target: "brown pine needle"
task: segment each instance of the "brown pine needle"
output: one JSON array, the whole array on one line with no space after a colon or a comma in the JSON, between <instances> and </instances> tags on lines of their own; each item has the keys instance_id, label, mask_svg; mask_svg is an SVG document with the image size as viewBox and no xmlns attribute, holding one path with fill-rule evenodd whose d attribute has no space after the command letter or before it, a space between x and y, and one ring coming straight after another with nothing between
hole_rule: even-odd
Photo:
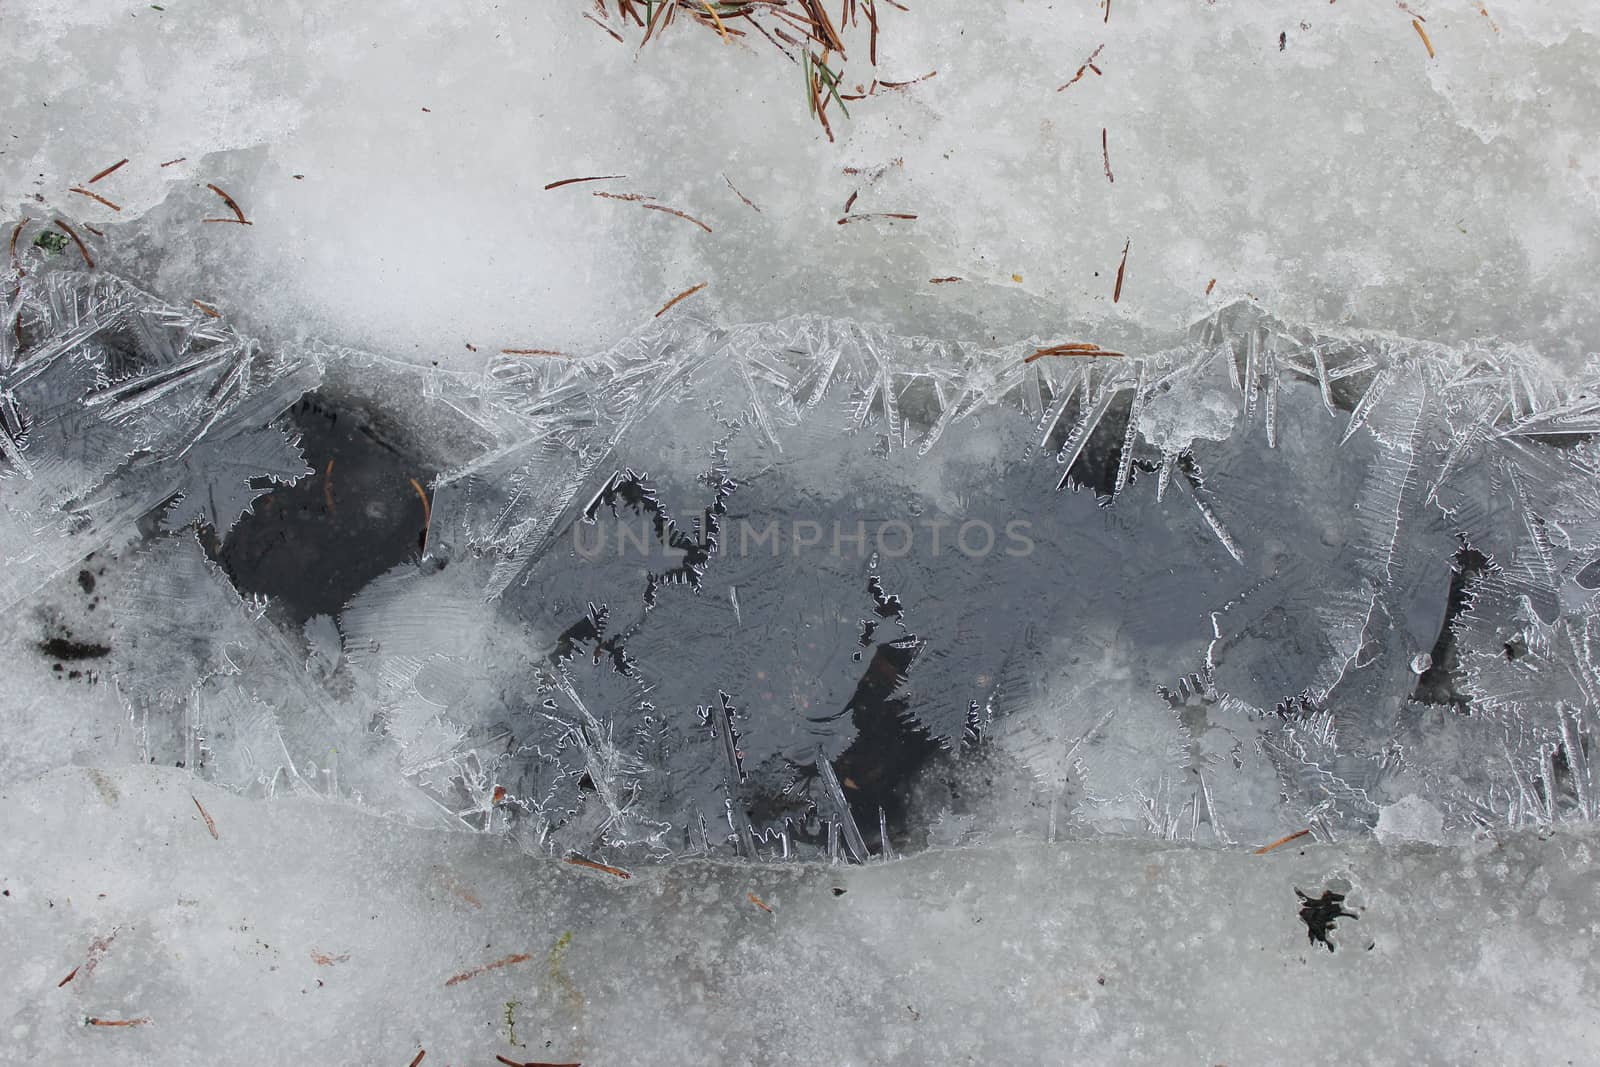
<instances>
[{"instance_id":1,"label":"brown pine needle","mask_svg":"<svg viewBox=\"0 0 1600 1067\"><path fill-rule=\"evenodd\" d=\"M1217 280L1214 276L1210 280L1205 290L1205 296L1210 296L1216 284Z\"/></svg>"},{"instance_id":2,"label":"brown pine needle","mask_svg":"<svg viewBox=\"0 0 1600 1067\"><path fill-rule=\"evenodd\" d=\"M859 191L853 191L845 203L843 210L847 216L858 199Z\"/></svg>"},{"instance_id":3,"label":"brown pine needle","mask_svg":"<svg viewBox=\"0 0 1600 1067\"><path fill-rule=\"evenodd\" d=\"M1253 851L1253 854L1258 855L1264 854L1311 833L1309 828L1288 835L1272 843L1257 849Z\"/></svg>"},{"instance_id":4,"label":"brown pine needle","mask_svg":"<svg viewBox=\"0 0 1600 1067\"><path fill-rule=\"evenodd\" d=\"M59 218L55 220L55 225L68 235L75 243L89 268L94 269L95 263L83 241L78 236L74 230L64 221Z\"/></svg>"},{"instance_id":5,"label":"brown pine needle","mask_svg":"<svg viewBox=\"0 0 1600 1067\"><path fill-rule=\"evenodd\" d=\"M914 214L904 213L882 212L878 213L860 213L852 215L847 215L837 220L837 225L844 225L852 222L876 219L907 220L915 220L918 216Z\"/></svg>"},{"instance_id":6,"label":"brown pine needle","mask_svg":"<svg viewBox=\"0 0 1600 1067\"><path fill-rule=\"evenodd\" d=\"M219 839L219 835L213 819L205 810L197 798L191 794L191 798L203 819L208 830L213 839Z\"/></svg>"},{"instance_id":7,"label":"brown pine needle","mask_svg":"<svg viewBox=\"0 0 1600 1067\"><path fill-rule=\"evenodd\" d=\"M653 199L650 195L635 193L615 193L603 191L594 191L591 195L598 198L603 198L633 202L639 202Z\"/></svg>"},{"instance_id":8,"label":"brown pine needle","mask_svg":"<svg viewBox=\"0 0 1600 1067\"><path fill-rule=\"evenodd\" d=\"M887 81L880 81L876 84L887 89L898 90L935 78L938 72L934 70L922 76L906 81L895 82Z\"/></svg>"},{"instance_id":9,"label":"brown pine needle","mask_svg":"<svg viewBox=\"0 0 1600 1067\"><path fill-rule=\"evenodd\" d=\"M1125 271L1129 250L1131 246L1131 238L1125 244L1115 281L1113 303L1119 302L1124 280Z\"/></svg>"},{"instance_id":10,"label":"brown pine needle","mask_svg":"<svg viewBox=\"0 0 1600 1067\"><path fill-rule=\"evenodd\" d=\"M58 983L58 988L64 987L68 983L72 981L78 974L80 967L74 967L72 971Z\"/></svg>"},{"instance_id":11,"label":"brown pine needle","mask_svg":"<svg viewBox=\"0 0 1600 1067\"><path fill-rule=\"evenodd\" d=\"M495 1058L502 1064L512 1067L582 1067L582 1063L572 1062L561 1063L537 1061L515 1061L497 1053Z\"/></svg>"},{"instance_id":12,"label":"brown pine needle","mask_svg":"<svg viewBox=\"0 0 1600 1067\"><path fill-rule=\"evenodd\" d=\"M150 1024L151 1018L143 1017L121 1020L108 1020L91 1016L84 1019L87 1025L102 1027L134 1027Z\"/></svg>"},{"instance_id":13,"label":"brown pine needle","mask_svg":"<svg viewBox=\"0 0 1600 1067\"><path fill-rule=\"evenodd\" d=\"M1111 0L1103 0L1104 4L1105 12L1103 23L1108 23L1111 7Z\"/></svg>"},{"instance_id":14,"label":"brown pine needle","mask_svg":"<svg viewBox=\"0 0 1600 1067\"><path fill-rule=\"evenodd\" d=\"M530 356L543 356L566 357L566 353L556 350L525 348L503 348L500 353L509 355Z\"/></svg>"},{"instance_id":15,"label":"brown pine needle","mask_svg":"<svg viewBox=\"0 0 1600 1067\"><path fill-rule=\"evenodd\" d=\"M676 209L657 204L643 203L640 206L646 209L660 211L681 218L698 226L708 233L713 233L712 229L702 221Z\"/></svg>"},{"instance_id":16,"label":"brown pine needle","mask_svg":"<svg viewBox=\"0 0 1600 1067\"><path fill-rule=\"evenodd\" d=\"M626 175L600 175L596 176L581 177L562 179L545 185L543 189L547 191L573 184L597 181L618 180L626 180Z\"/></svg>"},{"instance_id":17,"label":"brown pine needle","mask_svg":"<svg viewBox=\"0 0 1600 1067\"><path fill-rule=\"evenodd\" d=\"M577 855L568 855L564 861L568 864L609 874L624 880L631 879L631 874L623 869L596 862Z\"/></svg>"},{"instance_id":18,"label":"brown pine needle","mask_svg":"<svg viewBox=\"0 0 1600 1067\"><path fill-rule=\"evenodd\" d=\"M1102 131L1102 147L1105 173L1110 183L1114 184L1114 179L1109 161L1108 140L1108 131L1103 126Z\"/></svg>"},{"instance_id":19,"label":"brown pine needle","mask_svg":"<svg viewBox=\"0 0 1600 1067\"><path fill-rule=\"evenodd\" d=\"M317 966L334 966L350 959L350 953L342 953L335 955L323 953L313 948L310 952L310 957Z\"/></svg>"},{"instance_id":20,"label":"brown pine needle","mask_svg":"<svg viewBox=\"0 0 1600 1067\"><path fill-rule=\"evenodd\" d=\"M426 1055L427 1054L425 1049L418 1051L416 1056L407 1067L419 1067Z\"/></svg>"},{"instance_id":21,"label":"brown pine needle","mask_svg":"<svg viewBox=\"0 0 1600 1067\"><path fill-rule=\"evenodd\" d=\"M703 7L714 23L717 30L725 44L731 45L732 41L725 26L723 24L715 9L708 0L701 0Z\"/></svg>"},{"instance_id":22,"label":"brown pine needle","mask_svg":"<svg viewBox=\"0 0 1600 1067\"><path fill-rule=\"evenodd\" d=\"M213 307L198 300L199 299L193 299L192 304L208 316L212 318L221 318L220 312Z\"/></svg>"},{"instance_id":23,"label":"brown pine needle","mask_svg":"<svg viewBox=\"0 0 1600 1067\"><path fill-rule=\"evenodd\" d=\"M444 983L445 987L450 987L487 972L530 960L531 955L519 953L504 957L485 965L453 976Z\"/></svg>"},{"instance_id":24,"label":"brown pine needle","mask_svg":"<svg viewBox=\"0 0 1600 1067\"><path fill-rule=\"evenodd\" d=\"M426 528L431 522L431 509L427 494L419 482L414 478L407 478L410 484L417 494L422 504L424 512L424 527Z\"/></svg>"},{"instance_id":25,"label":"brown pine needle","mask_svg":"<svg viewBox=\"0 0 1600 1067\"><path fill-rule=\"evenodd\" d=\"M1101 72L1094 62L1106 45L1102 42L1077 70L1072 79L1058 88L1057 92L1063 91L1081 79L1087 71L1093 70L1098 76Z\"/></svg>"},{"instance_id":26,"label":"brown pine needle","mask_svg":"<svg viewBox=\"0 0 1600 1067\"><path fill-rule=\"evenodd\" d=\"M83 223L83 228L88 232L98 237L104 238L104 231L86 223Z\"/></svg>"},{"instance_id":27,"label":"brown pine needle","mask_svg":"<svg viewBox=\"0 0 1600 1067\"><path fill-rule=\"evenodd\" d=\"M330 514L336 514L336 508L331 488L331 479L335 460L330 458L324 473L324 484L323 493L327 509Z\"/></svg>"},{"instance_id":28,"label":"brown pine needle","mask_svg":"<svg viewBox=\"0 0 1600 1067\"><path fill-rule=\"evenodd\" d=\"M1039 348L1031 355L1024 359L1023 363L1031 363L1045 357L1123 357L1124 353L1105 350L1092 343L1067 343L1059 345Z\"/></svg>"},{"instance_id":29,"label":"brown pine needle","mask_svg":"<svg viewBox=\"0 0 1600 1067\"><path fill-rule=\"evenodd\" d=\"M585 12L584 17L595 24L619 43L625 43L623 37L612 29L601 22L589 13Z\"/></svg>"},{"instance_id":30,"label":"brown pine needle","mask_svg":"<svg viewBox=\"0 0 1600 1067\"><path fill-rule=\"evenodd\" d=\"M724 180L740 200L757 213L761 213L761 209L737 189L724 172L723 176Z\"/></svg>"},{"instance_id":31,"label":"brown pine needle","mask_svg":"<svg viewBox=\"0 0 1600 1067\"><path fill-rule=\"evenodd\" d=\"M963 278L959 276L947 276L945 277L938 277L930 279L930 284L945 284L959 282L963 281Z\"/></svg>"},{"instance_id":32,"label":"brown pine needle","mask_svg":"<svg viewBox=\"0 0 1600 1067\"><path fill-rule=\"evenodd\" d=\"M179 163L186 161L186 157L179 157L160 164L160 167L164 168Z\"/></svg>"},{"instance_id":33,"label":"brown pine needle","mask_svg":"<svg viewBox=\"0 0 1600 1067\"><path fill-rule=\"evenodd\" d=\"M9 252L11 265L20 274L24 273L21 268L16 249L18 240L28 221L25 217L23 220L19 221L13 230L9 244Z\"/></svg>"},{"instance_id":34,"label":"brown pine needle","mask_svg":"<svg viewBox=\"0 0 1600 1067\"><path fill-rule=\"evenodd\" d=\"M249 226L253 226L253 221L230 218L214 217L208 217L201 220L204 223L224 223L239 224Z\"/></svg>"},{"instance_id":35,"label":"brown pine needle","mask_svg":"<svg viewBox=\"0 0 1600 1067\"><path fill-rule=\"evenodd\" d=\"M747 896L750 901L763 911L769 914L773 914L773 909L752 892L747 892Z\"/></svg>"},{"instance_id":36,"label":"brown pine needle","mask_svg":"<svg viewBox=\"0 0 1600 1067\"><path fill-rule=\"evenodd\" d=\"M1425 46L1430 59L1436 58L1436 54L1433 46L1420 20L1415 17L1412 22L1413 27Z\"/></svg>"},{"instance_id":37,"label":"brown pine needle","mask_svg":"<svg viewBox=\"0 0 1600 1067\"><path fill-rule=\"evenodd\" d=\"M116 163L106 168L90 178L86 184L93 184L115 172L129 162L128 158L123 158Z\"/></svg>"},{"instance_id":38,"label":"brown pine needle","mask_svg":"<svg viewBox=\"0 0 1600 1067\"><path fill-rule=\"evenodd\" d=\"M688 289L677 295L667 302L653 317L659 318L675 305L707 287L708 282L703 282Z\"/></svg>"},{"instance_id":39,"label":"brown pine needle","mask_svg":"<svg viewBox=\"0 0 1600 1067\"><path fill-rule=\"evenodd\" d=\"M230 195L215 184L207 183L207 188L217 194L234 213L236 217L234 221L243 224L248 224L245 215L237 203ZM202 221L213 221L208 219Z\"/></svg>"}]
</instances>

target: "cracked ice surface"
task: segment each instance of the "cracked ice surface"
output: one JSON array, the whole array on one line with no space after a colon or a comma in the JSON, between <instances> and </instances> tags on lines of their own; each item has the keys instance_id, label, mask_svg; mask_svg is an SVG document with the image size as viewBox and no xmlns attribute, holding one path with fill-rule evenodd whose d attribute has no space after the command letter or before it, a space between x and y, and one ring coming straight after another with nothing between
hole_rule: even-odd
<instances>
[{"instance_id":1,"label":"cracked ice surface","mask_svg":"<svg viewBox=\"0 0 1600 1067\"><path fill-rule=\"evenodd\" d=\"M498 357L483 373L418 368L322 344L268 356L253 342L105 276L33 266L9 308L4 521L29 536L7 540L6 599L19 652L89 550L111 550L104 681L84 698L105 728L84 744L21 671L5 742L20 768L127 757L173 765L246 793L325 793L435 824L504 833L533 850L627 857L873 855L991 836L1146 836L1221 845L1264 842L1308 825L1323 839L1368 829L1427 838L1593 817L1600 496L1596 367L1566 378L1543 371L1528 351L1488 341L1460 346L1297 328L1242 302L1219 310L1164 347L1115 357L1033 357L1033 344L984 349L815 317L728 328L679 313L581 360ZM267 600L239 594L204 549L261 496L310 472L278 417L305 387L330 380L409 400L409 416L454 450L432 491L426 551L359 590L334 619L293 626Z\"/></svg>"}]
</instances>

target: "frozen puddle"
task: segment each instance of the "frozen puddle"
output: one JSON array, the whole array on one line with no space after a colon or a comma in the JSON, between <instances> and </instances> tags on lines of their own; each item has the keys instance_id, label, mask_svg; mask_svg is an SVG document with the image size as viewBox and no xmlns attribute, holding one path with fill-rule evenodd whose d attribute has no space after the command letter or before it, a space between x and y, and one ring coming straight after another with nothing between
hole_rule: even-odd
<instances>
[{"instance_id":1,"label":"frozen puddle","mask_svg":"<svg viewBox=\"0 0 1600 1067\"><path fill-rule=\"evenodd\" d=\"M1600 105L1592 12L1521 0L1456 5L1013 3L978 12L967 0L455 6L398 1L383 21L297 0L209 9L90 0L11 11L0 84L12 106L0 161L0 877L0 948L17 973L0 1040L30 1062L713 1063L1580 1061L1589 1046L1600 733L1600 160L1588 135Z\"/></svg>"},{"instance_id":2,"label":"frozen puddle","mask_svg":"<svg viewBox=\"0 0 1600 1067\"><path fill-rule=\"evenodd\" d=\"M422 368L316 344L268 350L198 310L171 308L103 274L43 270L21 282L6 493L8 630L42 682L19 686L10 746L44 767L132 756L251 794L319 793L444 827L504 834L529 851L631 862L696 857L859 861L985 836L1144 836L1228 847L1261 844L1304 828L1326 841L1373 828L1436 840L1594 815L1595 572L1600 550L1596 393L1589 378L1537 377L1518 349L1316 333L1234 304L1147 354L1021 345L987 351L814 318L726 328L680 314L584 359L497 358L481 373ZM88 668L73 697L122 722L76 749L44 707Z\"/></svg>"}]
</instances>

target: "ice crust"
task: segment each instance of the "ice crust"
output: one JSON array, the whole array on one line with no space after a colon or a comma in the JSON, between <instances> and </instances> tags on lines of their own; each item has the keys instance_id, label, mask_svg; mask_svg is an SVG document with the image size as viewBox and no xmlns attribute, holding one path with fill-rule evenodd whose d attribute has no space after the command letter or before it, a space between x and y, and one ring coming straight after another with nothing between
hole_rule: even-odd
<instances>
[{"instance_id":1,"label":"ice crust","mask_svg":"<svg viewBox=\"0 0 1600 1067\"><path fill-rule=\"evenodd\" d=\"M715 32L683 19L641 50L635 30L621 46L583 17L590 4L392 4L380 21L304 0L247 0L224 11L91 0L14 5L0 75L11 139L0 147L0 207L81 217L107 231L94 252L178 305L198 297L230 311L256 337L314 336L374 351L460 364L507 346L587 351L607 345L691 284L711 282L697 302L723 322L760 321L823 311L908 333L1003 344L1054 322L1112 347L1172 331L1248 293L1291 321L1460 343L1488 335L1530 343L1570 368L1595 348L1600 312L1590 269L1600 256L1600 69L1595 5L1523 0L1360 4L1269 0L1101 5L921 0L907 13L881 3L877 68L866 65L864 34L852 33L851 81L931 79L852 104L831 145L807 113L801 70L759 37L726 47ZM637 204L592 197L593 190L644 194L703 220L713 232ZM206 182L228 189L256 225L201 225L221 207ZM121 213L68 191L123 156L130 164L95 186ZM853 191L856 212L913 212L916 221L835 224ZM628 180L543 191L554 180L609 173ZM1111 301L1119 251L1133 241L1121 302ZM1057 92L1101 44L1095 74ZM1414 14L1425 18L1434 59L1412 28ZM1104 176L1101 132L1106 129L1113 183Z\"/></svg>"},{"instance_id":2,"label":"ice crust","mask_svg":"<svg viewBox=\"0 0 1600 1067\"><path fill-rule=\"evenodd\" d=\"M933 1062L1216 1063L1582 1063L1600 1042L1592 1007L1600 993L1590 951L1599 921L1593 827L1517 833L1456 848L1366 843L1285 848L1263 857L1126 840L1052 849L1041 842L929 853L886 866L680 864L632 871L631 880L524 856L482 837L420 829L304 797L253 803L167 768L63 769L1 791L0 955L12 964L0 1020L13 1061L199 1065L233 1057L263 1066L407 1064L424 1049L423 1065L529 1061L611 1064L908 1064ZM1338 920L1326 951L1297 919L1296 887L1314 897L1331 886L1360 918ZM150 1021L121 1030L84 1025L84 1018ZM451 984L450 979L514 957L527 957Z\"/></svg>"}]
</instances>

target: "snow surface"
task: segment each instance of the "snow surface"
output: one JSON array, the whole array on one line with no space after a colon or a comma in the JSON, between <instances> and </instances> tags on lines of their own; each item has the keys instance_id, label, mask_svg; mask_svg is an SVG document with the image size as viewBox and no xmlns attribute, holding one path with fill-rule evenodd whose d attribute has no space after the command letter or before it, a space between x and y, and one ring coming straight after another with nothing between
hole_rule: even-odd
<instances>
[{"instance_id":1,"label":"snow surface","mask_svg":"<svg viewBox=\"0 0 1600 1067\"><path fill-rule=\"evenodd\" d=\"M170 769L60 770L0 792L0 952L10 968L0 1022L9 1062L334 1064L407 1064L424 1049L423 1066L511 1061L704 1064L1118 1063L1583 1063L1600 1043L1591 947L1600 928L1593 828L1517 834L1456 849L1362 845L1289 847L1259 857L1124 840L1064 850L1036 844L930 853L887 866L678 864L611 875L521 855L483 837L402 827L345 806L300 799L251 802ZM1294 889L1315 897L1331 887L1360 918L1337 920L1331 952L1309 940ZM84 1025L85 1018L149 1022L119 1029Z\"/></svg>"},{"instance_id":2,"label":"snow surface","mask_svg":"<svg viewBox=\"0 0 1600 1067\"><path fill-rule=\"evenodd\" d=\"M227 309L256 336L308 335L393 354L461 363L504 346L589 351L617 340L684 288L709 281L699 307L733 323L827 311L910 333L1001 344L1053 324L1118 348L1130 339L1169 336L1212 308L1249 294L1292 322L1382 330L1454 343L1491 335L1532 344L1570 366L1595 347L1600 308L1588 268L1600 257L1600 65L1594 5L1518 0L1360 4L1270 0L1098 5L1015 0L974 9L968 0L920 0L909 13L881 3L877 70L865 65L858 29L847 81L931 79L855 103L831 145L807 114L801 71L760 38L725 47L715 32L682 20L645 48L619 44L583 17L588 3L397 3L376 19L305 0L233 3L224 8L90 0L12 5L0 89L10 103L0 164L0 208L74 215L107 230L103 253L177 305L196 297ZM703 220L713 232L635 203L592 197L595 190L645 194ZM207 182L229 190L256 225L201 225L220 207ZM67 191L124 156L130 164L95 186L121 213ZM913 212L916 221L835 224L856 191L855 212ZM609 173L627 180L543 191L553 180ZM1132 239L1122 300L1111 300L1121 249ZM1102 44L1095 74L1057 91ZM1425 18L1434 59L1412 28L1413 11Z\"/></svg>"}]
</instances>

